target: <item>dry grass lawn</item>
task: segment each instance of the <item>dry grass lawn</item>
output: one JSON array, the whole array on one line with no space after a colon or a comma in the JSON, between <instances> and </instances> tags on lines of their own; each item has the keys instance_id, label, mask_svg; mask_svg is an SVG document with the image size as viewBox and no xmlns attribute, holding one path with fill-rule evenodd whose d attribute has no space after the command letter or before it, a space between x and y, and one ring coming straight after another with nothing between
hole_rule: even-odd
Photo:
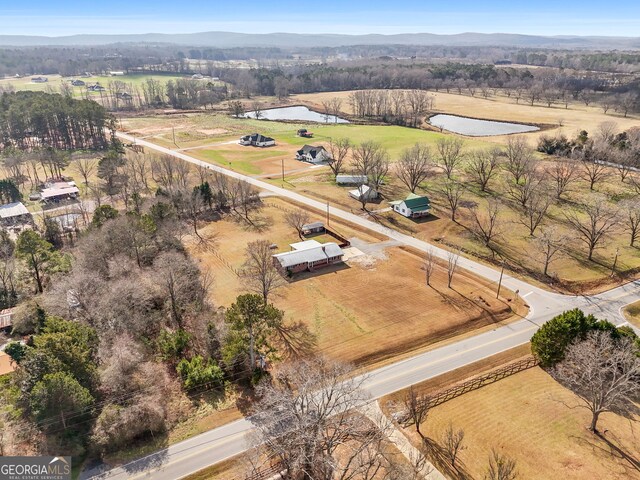
<instances>
[{"instance_id":1,"label":"dry grass lawn","mask_svg":"<svg viewBox=\"0 0 640 480\"><path fill-rule=\"evenodd\" d=\"M626 319L631 323L637 327L640 327L640 301L638 301L626 306L623 312Z\"/></svg>"},{"instance_id":2,"label":"dry grass lawn","mask_svg":"<svg viewBox=\"0 0 640 480\"><path fill-rule=\"evenodd\" d=\"M518 478L535 480L560 479L599 479L618 480L640 478L638 464L640 448L640 428L632 420L612 413L602 414L599 424L604 440L592 434L585 428L591 419L587 410L567 408L579 404L578 397L553 380L543 369L533 368L461 396L434 408L423 426L423 431L429 438L441 443L442 434L451 422L455 428L464 428L466 448L459 455L461 470L469 474L458 478L482 478L486 470L491 449L494 448L517 461ZM407 429L412 441L418 442L417 434ZM632 457L631 461L622 457L620 450Z\"/></svg>"},{"instance_id":3,"label":"dry grass lawn","mask_svg":"<svg viewBox=\"0 0 640 480\"><path fill-rule=\"evenodd\" d=\"M522 312L520 302L511 302L513 294L505 290L499 300L495 300L495 286L466 274L463 270L455 276L452 289L446 288L446 269L441 266L436 270L431 289L426 286L419 256L397 246L375 246L381 241L362 231L355 230L342 223L332 221L332 227L348 238L356 237L371 249L372 253L350 260L347 265L333 267L313 273L298 274L272 297L275 305L285 311L285 319L292 321L302 321L317 335L318 350L340 360L368 365L486 325L501 325L514 318L512 309ZM241 221L229 218L202 227L201 236L215 238L215 250L199 248L195 245L188 247L203 269L211 269L215 278L211 299L216 305L229 306L244 289L241 281L232 270L242 266L246 244L257 239L266 239L278 245L277 251L287 251L289 243L298 241L297 234L283 222L284 210L270 205L261 212L263 230L250 229ZM268 198L267 204L287 208L292 206L278 199ZM322 219L316 215L311 219Z\"/></svg>"}]
</instances>

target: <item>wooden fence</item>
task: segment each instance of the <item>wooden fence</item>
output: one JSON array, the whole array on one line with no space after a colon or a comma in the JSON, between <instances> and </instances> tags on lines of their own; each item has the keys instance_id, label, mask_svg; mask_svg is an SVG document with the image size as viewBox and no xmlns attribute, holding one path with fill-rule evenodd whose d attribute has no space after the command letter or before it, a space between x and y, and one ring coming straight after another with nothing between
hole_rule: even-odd
<instances>
[{"instance_id":1,"label":"wooden fence","mask_svg":"<svg viewBox=\"0 0 640 480\"><path fill-rule=\"evenodd\" d=\"M472 391L476 390L486 385L491 384L510 376L538 365L538 361L532 357L513 362L502 367L482 375L472 378L447 389L438 392L433 395L425 396L421 402L426 408L432 408ZM406 426L412 425L413 421L405 411L398 417L398 422Z\"/></svg>"}]
</instances>

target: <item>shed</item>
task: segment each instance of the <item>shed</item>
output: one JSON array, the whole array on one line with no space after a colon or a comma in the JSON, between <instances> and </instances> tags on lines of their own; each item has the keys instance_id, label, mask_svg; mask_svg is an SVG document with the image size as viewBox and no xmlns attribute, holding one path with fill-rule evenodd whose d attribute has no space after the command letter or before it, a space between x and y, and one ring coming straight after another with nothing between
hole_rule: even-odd
<instances>
[{"instance_id":1,"label":"shed","mask_svg":"<svg viewBox=\"0 0 640 480\"><path fill-rule=\"evenodd\" d=\"M360 185L365 183L369 180L366 175L340 174L336 176L336 183L339 185Z\"/></svg>"},{"instance_id":2,"label":"shed","mask_svg":"<svg viewBox=\"0 0 640 480\"><path fill-rule=\"evenodd\" d=\"M307 235L315 233L324 233L325 231L325 227L323 223L318 221L319 222L313 222L302 226L302 231L303 235Z\"/></svg>"},{"instance_id":3,"label":"shed","mask_svg":"<svg viewBox=\"0 0 640 480\"><path fill-rule=\"evenodd\" d=\"M31 222L32 216L23 203L19 202L11 203L0 206L0 222L4 225L12 225Z\"/></svg>"},{"instance_id":4,"label":"shed","mask_svg":"<svg viewBox=\"0 0 640 480\"><path fill-rule=\"evenodd\" d=\"M374 189L366 185L362 185L355 189L349 191L349 195L353 198L359 201L363 201L364 200L369 201L378 198L378 192Z\"/></svg>"}]
</instances>

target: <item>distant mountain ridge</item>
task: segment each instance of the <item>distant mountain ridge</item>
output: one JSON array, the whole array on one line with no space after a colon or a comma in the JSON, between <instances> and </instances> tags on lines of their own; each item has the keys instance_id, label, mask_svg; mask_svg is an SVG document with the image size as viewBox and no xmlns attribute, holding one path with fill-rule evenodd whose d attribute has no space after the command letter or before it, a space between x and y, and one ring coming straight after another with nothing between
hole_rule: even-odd
<instances>
[{"instance_id":1,"label":"distant mountain ridge","mask_svg":"<svg viewBox=\"0 0 640 480\"><path fill-rule=\"evenodd\" d=\"M376 34L356 35L334 34L305 34L285 33L251 34L213 31L199 33L177 34L148 33L144 34L116 34L112 35L88 34L55 37L39 36L0 35L0 46L91 46L121 43L171 44L198 47L216 47L221 48L244 47L270 47L289 48L334 47L360 45L396 45L441 46L489 46L531 48L548 48L608 50L617 49L640 49L640 37L557 36L544 36L498 33L465 33L446 35L426 33L412 33L388 35Z\"/></svg>"}]
</instances>

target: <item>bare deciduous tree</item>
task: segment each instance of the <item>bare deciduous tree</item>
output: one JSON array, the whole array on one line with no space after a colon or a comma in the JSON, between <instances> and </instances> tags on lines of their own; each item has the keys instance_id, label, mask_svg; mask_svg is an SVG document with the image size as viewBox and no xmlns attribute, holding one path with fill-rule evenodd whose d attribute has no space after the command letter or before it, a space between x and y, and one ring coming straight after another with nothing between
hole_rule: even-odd
<instances>
[{"instance_id":1,"label":"bare deciduous tree","mask_svg":"<svg viewBox=\"0 0 640 480\"><path fill-rule=\"evenodd\" d=\"M80 155L76 156L72 156L72 160L75 168L78 172L83 178L85 185L89 185L89 179L93 174L97 172L98 161L97 159L87 155Z\"/></svg>"},{"instance_id":2,"label":"bare deciduous tree","mask_svg":"<svg viewBox=\"0 0 640 480\"><path fill-rule=\"evenodd\" d=\"M610 167L604 163L609 161L609 155L610 147L605 144L598 144L574 153L574 157L579 161L582 168L583 178L589 182L590 190L594 190L596 184L601 182L609 176L609 171Z\"/></svg>"},{"instance_id":3,"label":"bare deciduous tree","mask_svg":"<svg viewBox=\"0 0 640 480\"><path fill-rule=\"evenodd\" d=\"M553 184L555 188L556 199L560 200L564 193L568 192L569 185L577 178L577 169L578 165L576 161L570 158L556 158L550 167L546 169L547 175L553 180Z\"/></svg>"},{"instance_id":4,"label":"bare deciduous tree","mask_svg":"<svg viewBox=\"0 0 640 480\"><path fill-rule=\"evenodd\" d=\"M431 400L429 396L419 394L413 386L411 386L406 395L404 401L404 405L407 417L406 416L405 426L412 424L419 435L424 439L425 437L421 430L421 425L426 419L429 413Z\"/></svg>"},{"instance_id":5,"label":"bare deciduous tree","mask_svg":"<svg viewBox=\"0 0 640 480\"><path fill-rule=\"evenodd\" d=\"M630 233L630 246L633 247L640 234L640 201L638 198L634 198L623 201L619 204L623 212L623 222L627 231Z\"/></svg>"},{"instance_id":6,"label":"bare deciduous tree","mask_svg":"<svg viewBox=\"0 0 640 480\"><path fill-rule=\"evenodd\" d=\"M399 178L413 194L421 183L428 178L430 172L431 154L429 147L416 143L413 147L406 149L401 153L401 157L399 161L396 165L396 171Z\"/></svg>"},{"instance_id":7,"label":"bare deciduous tree","mask_svg":"<svg viewBox=\"0 0 640 480\"><path fill-rule=\"evenodd\" d=\"M527 175L535 171L535 166L536 160L533 151L529 146L526 139L522 137L515 137L511 136L508 140L505 150L506 161L505 168L511 175L515 183L519 184L522 179Z\"/></svg>"},{"instance_id":8,"label":"bare deciduous tree","mask_svg":"<svg viewBox=\"0 0 640 480\"><path fill-rule=\"evenodd\" d=\"M436 257L433 248L429 248L425 259L424 266L425 275L426 281L427 286L430 286L430 282L435 268L436 262Z\"/></svg>"},{"instance_id":9,"label":"bare deciduous tree","mask_svg":"<svg viewBox=\"0 0 640 480\"><path fill-rule=\"evenodd\" d=\"M465 448L463 444L464 436L464 429L454 429L452 423L450 423L442 436L442 445L444 452L452 467L456 468L456 461L461 450Z\"/></svg>"},{"instance_id":10,"label":"bare deciduous tree","mask_svg":"<svg viewBox=\"0 0 640 480\"><path fill-rule=\"evenodd\" d=\"M332 158L332 159L328 164L332 171L335 177L343 172L344 164L347 156L352 146L350 140L347 138L340 138L335 140L331 139L328 146L328 150Z\"/></svg>"},{"instance_id":11,"label":"bare deciduous tree","mask_svg":"<svg viewBox=\"0 0 640 480\"><path fill-rule=\"evenodd\" d=\"M572 390L582 401L581 407L588 409L593 414L589 427L592 432L597 432L598 418L602 413L616 409L625 409L631 406L635 397L640 391L640 359L637 354L637 347L631 339L624 337L615 340L608 331L595 331L589 333L586 339L576 341L567 348L564 359L553 368L552 374L558 381Z\"/></svg>"},{"instance_id":12,"label":"bare deciduous tree","mask_svg":"<svg viewBox=\"0 0 640 480\"><path fill-rule=\"evenodd\" d=\"M284 218L286 223L291 227L295 229L300 239L303 239L302 232L303 231L302 227L310 222L310 216L308 212L304 210L297 208L286 213Z\"/></svg>"},{"instance_id":13,"label":"bare deciduous tree","mask_svg":"<svg viewBox=\"0 0 640 480\"><path fill-rule=\"evenodd\" d=\"M565 218L588 248L588 259L592 260L594 250L601 244L605 236L614 228L617 223L617 212L608 205L605 199L601 197L597 197L584 205L583 211L575 209L565 213Z\"/></svg>"},{"instance_id":14,"label":"bare deciduous tree","mask_svg":"<svg viewBox=\"0 0 640 480\"><path fill-rule=\"evenodd\" d=\"M448 252L447 259L447 264L448 284L448 288L451 288L452 281L458 266L459 258L460 257L459 253L452 252Z\"/></svg>"},{"instance_id":15,"label":"bare deciduous tree","mask_svg":"<svg viewBox=\"0 0 640 480\"><path fill-rule=\"evenodd\" d=\"M280 287L284 285L284 280L273 264L272 253L270 246L270 242L266 240L257 240L248 244L246 250L246 259L240 274L245 283L245 287L250 291L261 295L265 303L267 303L270 295Z\"/></svg>"},{"instance_id":16,"label":"bare deciduous tree","mask_svg":"<svg viewBox=\"0 0 640 480\"><path fill-rule=\"evenodd\" d=\"M565 241L565 237L560 235L555 228L551 227L543 230L541 235L537 237L535 241L542 256L543 260L543 273L546 277L548 274L548 269L551 263L556 259L562 248Z\"/></svg>"},{"instance_id":17,"label":"bare deciduous tree","mask_svg":"<svg viewBox=\"0 0 640 480\"><path fill-rule=\"evenodd\" d=\"M440 192L444 195L451 211L451 217L452 221L456 222L456 214L458 210L464 189L461 184L453 180L448 180L443 183L442 189L441 187Z\"/></svg>"},{"instance_id":18,"label":"bare deciduous tree","mask_svg":"<svg viewBox=\"0 0 640 480\"><path fill-rule=\"evenodd\" d=\"M485 480L515 480L517 477L516 464L515 460L503 455L494 448L489 458L489 464L485 476Z\"/></svg>"},{"instance_id":19,"label":"bare deciduous tree","mask_svg":"<svg viewBox=\"0 0 640 480\"><path fill-rule=\"evenodd\" d=\"M349 378L350 368L320 357L284 365L274 373L272 381L262 383L257 387L259 400L255 405L253 419L256 429L256 434L253 442L256 453L276 460L282 469L284 478L297 479L355 479L372 480L378 472L389 466L388 461L381 448L385 437L385 430L353 410L364 404L366 396L362 389L363 377Z\"/></svg>"},{"instance_id":20,"label":"bare deciduous tree","mask_svg":"<svg viewBox=\"0 0 640 480\"><path fill-rule=\"evenodd\" d=\"M492 199L488 201L486 211L481 211L477 206L472 208L471 211L473 219L473 224L471 229L476 238L495 255L495 251L493 243L500 233L499 230L500 225L498 219L499 205L498 201Z\"/></svg>"},{"instance_id":21,"label":"bare deciduous tree","mask_svg":"<svg viewBox=\"0 0 640 480\"><path fill-rule=\"evenodd\" d=\"M522 216L518 220L529 229L529 236L534 236L535 232L542 222L547 212L553 198L545 188L538 188L529 196L523 208Z\"/></svg>"},{"instance_id":22,"label":"bare deciduous tree","mask_svg":"<svg viewBox=\"0 0 640 480\"><path fill-rule=\"evenodd\" d=\"M378 142L367 141L362 143L353 149L353 158L352 167L356 173L367 178L367 186L377 193L389 170L389 159L387 151ZM366 195L361 195L362 208L365 209L367 202L371 199Z\"/></svg>"},{"instance_id":23,"label":"bare deciduous tree","mask_svg":"<svg viewBox=\"0 0 640 480\"><path fill-rule=\"evenodd\" d=\"M262 106L261 102L255 101L253 102L252 103L252 108L254 116L254 118L258 120L262 118L263 115Z\"/></svg>"},{"instance_id":24,"label":"bare deciduous tree","mask_svg":"<svg viewBox=\"0 0 640 480\"><path fill-rule=\"evenodd\" d=\"M452 178L453 173L457 170L463 159L463 149L464 141L456 137L446 137L438 140L436 146L438 153L437 163L444 171L448 179Z\"/></svg>"},{"instance_id":25,"label":"bare deciduous tree","mask_svg":"<svg viewBox=\"0 0 640 480\"><path fill-rule=\"evenodd\" d=\"M481 150L473 151L470 155L469 161L467 165L467 170L474 180L479 185L482 192L486 192L489 181L496 175L498 171L500 150L495 149L491 151Z\"/></svg>"}]
</instances>

